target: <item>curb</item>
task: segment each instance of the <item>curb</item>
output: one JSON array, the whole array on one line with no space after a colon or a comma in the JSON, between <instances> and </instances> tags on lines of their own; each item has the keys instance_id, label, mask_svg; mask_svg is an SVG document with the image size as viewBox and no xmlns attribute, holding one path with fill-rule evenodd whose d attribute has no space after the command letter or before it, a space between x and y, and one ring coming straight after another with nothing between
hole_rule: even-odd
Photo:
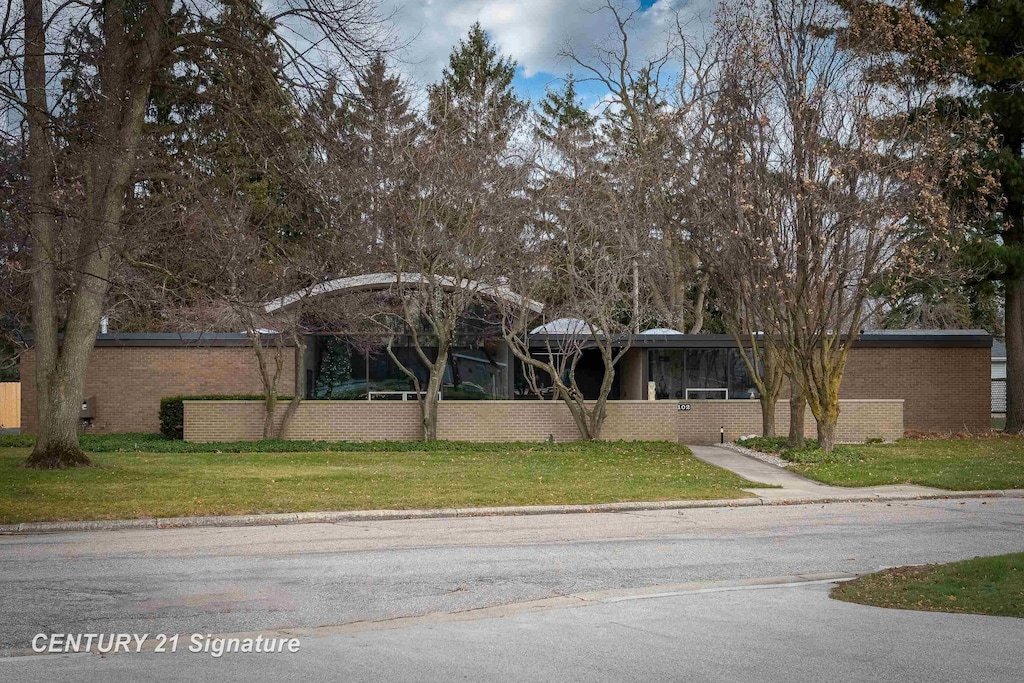
<instances>
[{"instance_id":1,"label":"curb","mask_svg":"<svg viewBox=\"0 0 1024 683\"><path fill-rule=\"evenodd\" d=\"M390 510L338 511L217 516L54 522L34 522L0 525L0 535L93 531L137 530L219 527L271 526L313 523L330 523L422 519L442 519L480 517L595 513L798 505L859 502L877 502L919 500L995 498L1024 498L1024 489L971 491L926 494L855 494L823 497L805 496L772 499L756 498L610 503L587 505L510 506L502 507Z\"/></svg>"}]
</instances>

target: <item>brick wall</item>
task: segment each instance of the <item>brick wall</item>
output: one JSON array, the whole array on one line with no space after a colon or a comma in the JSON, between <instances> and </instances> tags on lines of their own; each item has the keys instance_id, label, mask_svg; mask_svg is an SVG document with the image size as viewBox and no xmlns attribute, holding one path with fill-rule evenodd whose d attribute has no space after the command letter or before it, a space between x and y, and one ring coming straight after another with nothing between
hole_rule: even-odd
<instances>
[{"instance_id":1,"label":"brick wall","mask_svg":"<svg viewBox=\"0 0 1024 683\"><path fill-rule=\"evenodd\" d=\"M227 394L258 394L262 392L254 353L248 346L230 347L130 347L107 346L94 348L89 361L84 394L94 398L96 416L90 431L99 433L116 432L159 432L158 410L161 397L176 395ZM22 355L21 366L22 388L22 431L28 433L36 431L36 388L34 378L34 351L30 349ZM293 349L287 347L284 351L285 363L280 382L280 393L289 395L293 390Z\"/></svg>"},{"instance_id":2,"label":"brick wall","mask_svg":"<svg viewBox=\"0 0 1024 683\"><path fill-rule=\"evenodd\" d=\"M602 435L607 440L667 440L695 444L719 442L719 429L724 425L726 440L761 432L760 405L755 401L689 401L690 411L679 411L677 401L621 401L609 403ZM567 408L562 402L538 401L444 401L439 405L438 438L463 441L543 441L551 437L560 442L578 439L578 432ZM416 402L303 401L291 421L285 438L325 440L414 440L420 437L419 410ZM256 401L185 401L185 440L197 442L248 440L261 438L263 421L263 403ZM837 434L838 441L861 442L869 438L898 439L903 433L903 402L899 400L843 400ZM777 405L777 419L780 425L788 424L788 402ZM807 414L807 436L814 436L814 419ZM278 406L276 417L279 421L286 407Z\"/></svg>"},{"instance_id":3,"label":"brick wall","mask_svg":"<svg viewBox=\"0 0 1024 683\"><path fill-rule=\"evenodd\" d=\"M94 349L89 365L85 394L95 398L97 416L93 429L100 432L130 431L153 432L158 430L157 410L162 395L259 393L261 388L252 351L247 347L182 347L102 346ZM926 431L984 431L990 426L990 361L988 348L922 347L869 348L861 347L852 350L840 393L843 399L904 399L903 421L907 429ZM35 394L33 353L30 349L22 358L22 431L35 432ZM286 349L285 369L281 381L281 393L292 393L291 349ZM523 426L533 434L550 434L565 427L560 416L555 423ZM760 428L759 417L753 417L744 433L757 433ZM789 415L777 422L784 427ZM739 420L724 409L723 415ZM458 424L452 424L453 433L458 433ZM618 412L608 418L618 420Z\"/></svg>"},{"instance_id":4,"label":"brick wall","mask_svg":"<svg viewBox=\"0 0 1024 683\"><path fill-rule=\"evenodd\" d=\"M840 392L841 398L859 399L904 398L904 423L906 429L941 432L988 431L991 427L990 404L990 376L991 370L990 349L985 347L955 348L898 347L894 348L854 348L850 353Z\"/></svg>"}]
</instances>

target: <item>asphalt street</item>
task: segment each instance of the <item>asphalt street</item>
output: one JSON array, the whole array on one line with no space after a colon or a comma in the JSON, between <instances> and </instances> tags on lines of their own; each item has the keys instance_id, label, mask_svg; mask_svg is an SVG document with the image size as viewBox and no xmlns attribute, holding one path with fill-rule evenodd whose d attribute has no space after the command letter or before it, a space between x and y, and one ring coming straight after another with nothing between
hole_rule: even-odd
<instances>
[{"instance_id":1,"label":"asphalt street","mask_svg":"<svg viewBox=\"0 0 1024 683\"><path fill-rule=\"evenodd\" d=\"M1007 498L711 509L605 514L422 520L249 528L108 532L0 537L0 590L4 591L0 648L12 657L0 659L0 680L235 679L287 678L372 680L529 679L825 680L1022 680L1024 620L883 610L831 601L825 583L779 586L772 577L862 573L888 566L945 561L1024 550L1024 500ZM209 654L25 655L36 633L287 634L301 638L299 654Z\"/></svg>"}]
</instances>

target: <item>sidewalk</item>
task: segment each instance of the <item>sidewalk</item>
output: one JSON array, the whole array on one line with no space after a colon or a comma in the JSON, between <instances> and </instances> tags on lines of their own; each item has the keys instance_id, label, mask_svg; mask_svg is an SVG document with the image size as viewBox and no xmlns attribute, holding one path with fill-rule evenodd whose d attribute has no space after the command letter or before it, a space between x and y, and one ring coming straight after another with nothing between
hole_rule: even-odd
<instances>
[{"instance_id":1,"label":"sidewalk","mask_svg":"<svg viewBox=\"0 0 1024 683\"><path fill-rule=\"evenodd\" d=\"M897 496L906 497L958 497L966 492L954 492L936 488L913 485L890 485L854 488L830 486L808 479L789 470L752 458L730 449L718 446L689 446L695 457L715 466L731 471L748 480L781 488L749 488L744 490L754 493L760 498L776 502L802 502L806 498L838 500L856 500L868 498Z\"/></svg>"}]
</instances>

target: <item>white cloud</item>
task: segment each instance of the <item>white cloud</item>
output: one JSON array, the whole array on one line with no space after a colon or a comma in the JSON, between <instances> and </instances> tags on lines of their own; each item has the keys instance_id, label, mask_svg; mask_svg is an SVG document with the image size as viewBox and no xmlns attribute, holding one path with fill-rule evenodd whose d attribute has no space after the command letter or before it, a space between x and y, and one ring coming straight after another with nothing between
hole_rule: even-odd
<instances>
[{"instance_id":1,"label":"white cloud","mask_svg":"<svg viewBox=\"0 0 1024 683\"><path fill-rule=\"evenodd\" d=\"M593 45L607 40L613 35L615 27L610 12L597 10L604 4L602 0L415 0L384 0L383 11L391 12L399 39L410 42L395 55L395 66L414 83L421 86L438 80L452 48L467 32L471 24L478 20L502 51L516 60L527 78L540 73L562 76L570 70L570 63L559 55L567 46L584 55ZM650 9L636 12L633 22L635 41L633 48L639 53L660 49L664 45L666 33L674 24L674 15L678 11L686 15L709 15L714 0L658 0Z\"/></svg>"}]
</instances>

